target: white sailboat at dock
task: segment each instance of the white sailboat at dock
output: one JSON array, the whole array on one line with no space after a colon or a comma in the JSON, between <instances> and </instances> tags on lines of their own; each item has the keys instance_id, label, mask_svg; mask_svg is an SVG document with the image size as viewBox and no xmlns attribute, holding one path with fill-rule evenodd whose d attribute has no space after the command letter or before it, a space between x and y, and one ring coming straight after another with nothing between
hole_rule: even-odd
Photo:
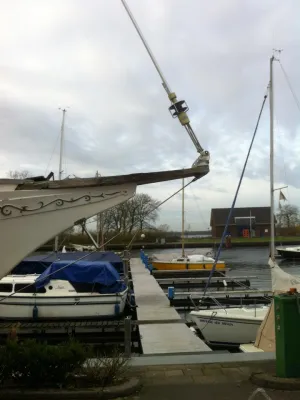
<instances>
[{"instance_id":1,"label":"white sailboat at dock","mask_svg":"<svg viewBox=\"0 0 300 400\"><path fill-rule=\"evenodd\" d=\"M260 306L232 308L221 308L219 304L216 309L206 310L195 310L190 313L190 317L196 324L202 335L207 342L212 342L237 345L250 343L255 341L257 333L262 323L270 311L270 306ZM271 213L270 219L271 223L271 231L270 256L269 263L272 280L272 291L283 291L295 286L300 288L300 279L292 276L286 273L276 264L275 257L275 221L274 192L281 189L274 189L274 140L273 117L273 63L276 59L274 55L270 58L270 77L269 90L270 112L270 191Z\"/></svg>"},{"instance_id":2,"label":"white sailboat at dock","mask_svg":"<svg viewBox=\"0 0 300 400\"><path fill-rule=\"evenodd\" d=\"M0 320L29 320L33 319L52 320L62 319L66 320L117 317L123 313L127 299L128 287L121 280L119 274L109 262L81 261L72 262L66 261L55 261L40 275L10 275L0 279Z\"/></svg>"}]
</instances>

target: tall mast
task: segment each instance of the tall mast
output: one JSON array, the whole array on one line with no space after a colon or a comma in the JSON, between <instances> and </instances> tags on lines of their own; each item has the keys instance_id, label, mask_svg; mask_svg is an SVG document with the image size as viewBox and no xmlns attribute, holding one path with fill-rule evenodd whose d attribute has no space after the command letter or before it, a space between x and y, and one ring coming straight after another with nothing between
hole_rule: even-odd
<instances>
[{"instance_id":1,"label":"tall mast","mask_svg":"<svg viewBox=\"0 0 300 400\"><path fill-rule=\"evenodd\" d=\"M61 129L60 144L60 148L59 165L59 180L63 179L62 178L62 164L63 156L64 138L64 133L65 117L66 109L62 109L62 118Z\"/></svg>"},{"instance_id":2,"label":"tall mast","mask_svg":"<svg viewBox=\"0 0 300 400\"><path fill-rule=\"evenodd\" d=\"M182 178L182 257L186 256L185 255L184 242L184 211L184 178Z\"/></svg>"},{"instance_id":3,"label":"tall mast","mask_svg":"<svg viewBox=\"0 0 300 400\"><path fill-rule=\"evenodd\" d=\"M271 229L270 233L271 237L271 243L270 256L273 261L275 261L275 234L274 203L274 115L273 117L274 111L273 86L273 63L275 59L274 54L270 59L270 74L269 93L270 115L270 193L271 213L270 217Z\"/></svg>"},{"instance_id":4,"label":"tall mast","mask_svg":"<svg viewBox=\"0 0 300 400\"><path fill-rule=\"evenodd\" d=\"M97 237L96 242L97 240L97 244L104 252L104 230L102 218L102 214L100 213L98 213L96 217L97 225ZM101 176L97 170L96 173L96 177L100 177ZM101 237L100 235L101 233Z\"/></svg>"},{"instance_id":5,"label":"tall mast","mask_svg":"<svg viewBox=\"0 0 300 400\"><path fill-rule=\"evenodd\" d=\"M96 224L97 234L96 240L98 247L100 243L100 238L101 222L101 217L99 212L96 216L96 218L97 226ZM99 177L99 174L97 169L96 173L96 177Z\"/></svg>"},{"instance_id":6,"label":"tall mast","mask_svg":"<svg viewBox=\"0 0 300 400\"><path fill-rule=\"evenodd\" d=\"M125 0L121 0L122 3L138 34L160 77L162 81L162 84L166 92L171 103L169 110L173 118L178 118L181 124L186 130L195 147L197 151L200 155L194 163L193 166L204 165L209 166L210 153L203 149L194 132L191 126L187 113L189 109L185 101L184 100L178 101L176 93L172 91L155 58L143 34Z\"/></svg>"},{"instance_id":7,"label":"tall mast","mask_svg":"<svg viewBox=\"0 0 300 400\"><path fill-rule=\"evenodd\" d=\"M62 110L62 119L61 128L60 143L59 160L59 164L58 177L60 181L62 178L62 166L63 154L64 136L65 117L66 109L61 109L60 107L60 110ZM58 234L55 238L55 252L58 252L59 244L59 238Z\"/></svg>"}]
</instances>

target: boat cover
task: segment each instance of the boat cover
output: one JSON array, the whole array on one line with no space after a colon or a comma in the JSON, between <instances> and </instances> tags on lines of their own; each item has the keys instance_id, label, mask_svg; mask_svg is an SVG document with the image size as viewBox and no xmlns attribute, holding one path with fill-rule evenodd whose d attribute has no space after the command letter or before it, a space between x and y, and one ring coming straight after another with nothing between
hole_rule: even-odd
<instances>
[{"instance_id":1,"label":"boat cover","mask_svg":"<svg viewBox=\"0 0 300 400\"><path fill-rule=\"evenodd\" d=\"M78 251L79 252L74 252L60 253L62 252L54 253L55 252L34 255L27 257L22 261L12 270L11 274L19 275L34 274L41 274L54 262L61 260L63 261L68 260L69 262L77 260L83 257L87 253ZM123 262L120 256L110 251L104 252L94 252L86 256L82 261L103 261L111 263L114 268L119 272L123 273Z\"/></svg>"},{"instance_id":2,"label":"boat cover","mask_svg":"<svg viewBox=\"0 0 300 400\"><path fill-rule=\"evenodd\" d=\"M256 337L255 346L265 352L276 352L275 326L274 299L269 310L264 319L259 329ZM286 292L291 288L296 288L299 293L300 289L300 277L289 274L282 270L278 265L276 261L274 261L270 258L268 263L271 269L272 287L273 295Z\"/></svg>"},{"instance_id":3,"label":"boat cover","mask_svg":"<svg viewBox=\"0 0 300 400\"><path fill-rule=\"evenodd\" d=\"M109 262L97 261L79 261L67 266L70 264L70 260L53 262L38 278L35 282L36 287L39 288L43 287L48 284L52 280L65 280L71 283L84 283L95 284L95 291L102 293L117 293L126 289L126 285L120 279L119 273L115 269Z\"/></svg>"}]
</instances>

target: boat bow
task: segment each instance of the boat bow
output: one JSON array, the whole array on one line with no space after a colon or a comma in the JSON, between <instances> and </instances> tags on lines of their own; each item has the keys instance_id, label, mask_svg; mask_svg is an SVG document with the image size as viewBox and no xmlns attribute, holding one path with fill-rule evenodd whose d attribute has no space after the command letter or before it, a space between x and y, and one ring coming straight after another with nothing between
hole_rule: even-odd
<instances>
[{"instance_id":1,"label":"boat bow","mask_svg":"<svg viewBox=\"0 0 300 400\"><path fill-rule=\"evenodd\" d=\"M124 175L93 178L78 178L55 181L0 179L0 252L1 256L0 273L0 278L10 272L15 265L41 245L71 226L79 220L90 217L115 206L131 198L134 194L138 185L155 183L191 177L197 179L201 178L209 172L209 164L201 164L195 167L186 169Z\"/></svg>"}]
</instances>

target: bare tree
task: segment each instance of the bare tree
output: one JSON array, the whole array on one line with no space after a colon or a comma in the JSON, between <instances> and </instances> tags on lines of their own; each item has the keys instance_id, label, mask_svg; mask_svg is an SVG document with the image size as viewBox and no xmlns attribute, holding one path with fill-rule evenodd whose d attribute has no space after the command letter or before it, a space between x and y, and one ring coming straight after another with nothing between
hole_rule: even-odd
<instances>
[{"instance_id":1,"label":"bare tree","mask_svg":"<svg viewBox=\"0 0 300 400\"><path fill-rule=\"evenodd\" d=\"M152 223L154 223L158 217L158 210L155 208L158 206L159 202L147 194L137 194L135 197L115 207L101 213L101 231L107 232L111 231L116 232L131 233L136 229L150 228ZM93 220L97 221L97 216L95 216Z\"/></svg>"},{"instance_id":2,"label":"bare tree","mask_svg":"<svg viewBox=\"0 0 300 400\"><path fill-rule=\"evenodd\" d=\"M135 210L135 226L142 230L143 228L147 227L147 228L151 227L151 223L155 223L158 218L158 210L157 208L160 202L154 199L150 195L140 193L142 194L138 194L132 199L130 201Z\"/></svg>"},{"instance_id":3,"label":"bare tree","mask_svg":"<svg viewBox=\"0 0 300 400\"><path fill-rule=\"evenodd\" d=\"M276 217L277 217L277 222L279 227L286 228L294 227L298 225L300 222L299 208L297 206L288 204L281 207L279 212Z\"/></svg>"},{"instance_id":4,"label":"bare tree","mask_svg":"<svg viewBox=\"0 0 300 400\"><path fill-rule=\"evenodd\" d=\"M163 224L159 226L158 227L157 229L162 232L169 232L170 230L170 226L167 224Z\"/></svg>"},{"instance_id":5,"label":"bare tree","mask_svg":"<svg viewBox=\"0 0 300 400\"><path fill-rule=\"evenodd\" d=\"M24 179L28 177L29 175L29 171L27 170L19 170L21 171L15 170L10 170L7 174L8 178L13 179Z\"/></svg>"}]
</instances>

